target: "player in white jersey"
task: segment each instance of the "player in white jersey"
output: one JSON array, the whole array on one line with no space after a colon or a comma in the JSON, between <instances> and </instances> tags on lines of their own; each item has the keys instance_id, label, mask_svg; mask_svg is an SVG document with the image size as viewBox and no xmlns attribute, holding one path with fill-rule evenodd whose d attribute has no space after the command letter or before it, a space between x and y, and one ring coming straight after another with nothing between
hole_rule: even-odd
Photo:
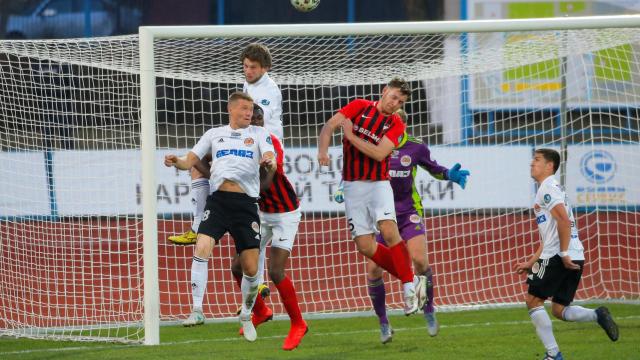
<instances>
[{"instance_id":1,"label":"player in white jersey","mask_svg":"<svg viewBox=\"0 0 640 360\"><path fill-rule=\"evenodd\" d=\"M208 271L208 259L216 242L227 232L233 237L243 272L241 288L242 292L242 307L240 318L246 340L254 342L257 336L251 320L251 311L258 291L259 279L257 272L260 241L260 221L257 210L257 199L260 188L260 170L261 166L271 175L276 169L275 154L270 135L264 128L250 125L253 108L253 99L245 93L235 92L230 96L228 104L229 125L211 129L205 133L192 150L186 156L166 155L165 166L174 166L182 170L189 170L208 153L212 154L211 176L210 180L212 193L208 197L202 221L199 227L192 265L191 280L193 300L193 312L183 324L187 326L204 323L202 304L206 287Z\"/></svg>"},{"instance_id":2,"label":"player in white jersey","mask_svg":"<svg viewBox=\"0 0 640 360\"><path fill-rule=\"evenodd\" d=\"M243 91L251 96L258 105L263 109L264 115L264 127L271 133L280 139L283 139L282 109L282 95L279 87L271 78L268 73L272 66L272 58L269 50L264 44L252 43L247 46L243 51L240 57L242 63L245 80L243 87Z\"/></svg>"},{"instance_id":3,"label":"player in white jersey","mask_svg":"<svg viewBox=\"0 0 640 360\"><path fill-rule=\"evenodd\" d=\"M539 337L546 349L545 359L564 359L553 334L551 321L544 307L544 301L548 298L552 297L552 314L557 318L564 321L589 322L597 322L605 331L612 341L618 340L618 328L606 307L600 307L594 310L571 304L580 281L585 259L574 217L566 195L554 176L560 164L560 156L557 151L549 149L537 149L531 163L531 176L539 186L533 207L542 241L537 250L528 261L516 264L517 274L529 273L527 282L529 286L526 301L530 316Z\"/></svg>"},{"instance_id":4,"label":"player in white jersey","mask_svg":"<svg viewBox=\"0 0 640 360\"><path fill-rule=\"evenodd\" d=\"M248 93L263 110L266 129L280 139L283 139L282 115L282 96L279 88L269 76L268 72L272 65L272 59L269 49L261 44L254 43L248 45L241 54L240 59L242 64L245 81L243 87L243 92ZM194 244L196 240L196 235L201 220L209 190L209 185L208 181L209 175L208 167L210 158L204 158L203 161L197 162L191 170L191 196L193 219L190 229L184 233L170 236L168 240L174 244L183 245ZM261 286L261 292L265 297L269 292L267 286Z\"/></svg>"}]
</instances>

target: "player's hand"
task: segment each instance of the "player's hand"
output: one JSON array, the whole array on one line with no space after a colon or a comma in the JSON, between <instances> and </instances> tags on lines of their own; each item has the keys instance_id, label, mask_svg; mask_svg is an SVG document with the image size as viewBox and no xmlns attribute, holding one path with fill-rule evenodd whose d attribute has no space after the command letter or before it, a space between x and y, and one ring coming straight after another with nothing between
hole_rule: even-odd
<instances>
[{"instance_id":1,"label":"player's hand","mask_svg":"<svg viewBox=\"0 0 640 360\"><path fill-rule=\"evenodd\" d=\"M330 162L330 159L327 153L318 153L318 162L320 166L329 166Z\"/></svg>"},{"instance_id":2,"label":"player's hand","mask_svg":"<svg viewBox=\"0 0 640 360\"><path fill-rule=\"evenodd\" d=\"M533 265L529 262L523 262L517 264L515 269L517 273L517 274L521 274L529 272L532 266Z\"/></svg>"},{"instance_id":3,"label":"player's hand","mask_svg":"<svg viewBox=\"0 0 640 360\"><path fill-rule=\"evenodd\" d=\"M569 255L561 257L563 264L566 269L576 271L580 270L580 266L577 264L572 262L572 261Z\"/></svg>"},{"instance_id":4,"label":"player's hand","mask_svg":"<svg viewBox=\"0 0 640 360\"><path fill-rule=\"evenodd\" d=\"M353 124L350 119L344 119L341 123L341 127L342 127L345 138L349 139L354 135L353 132Z\"/></svg>"},{"instance_id":5,"label":"player's hand","mask_svg":"<svg viewBox=\"0 0 640 360\"><path fill-rule=\"evenodd\" d=\"M470 172L467 170L461 170L461 165L460 163L456 163L450 170L449 168L447 175L449 179L450 180L460 185L461 188L464 189L466 185L467 181L467 177L470 176Z\"/></svg>"},{"instance_id":6,"label":"player's hand","mask_svg":"<svg viewBox=\"0 0 640 360\"><path fill-rule=\"evenodd\" d=\"M170 154L169 155L165 155L164 161L164 165L168 167L170 167L175 166L178 160L178 158L176 155Z\"/></svg>"},{"instance_id":7,"label":"player's hand","mask_svg":"<svg viewBox=\"0 0 640 360\"><path fill-rule=\"evenodd\" d=\"M265 168L268 169L275 169L276 165L275 159L274 159L270 157L263 157L260 162L260 166Z\"/></svg>"}]
</instances>

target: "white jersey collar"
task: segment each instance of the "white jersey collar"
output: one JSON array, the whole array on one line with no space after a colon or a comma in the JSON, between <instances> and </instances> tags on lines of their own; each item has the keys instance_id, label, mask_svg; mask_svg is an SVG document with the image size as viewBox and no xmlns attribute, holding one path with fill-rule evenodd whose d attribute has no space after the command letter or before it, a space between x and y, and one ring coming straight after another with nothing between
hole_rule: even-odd
<instances>
[{"instance_id":1,"label":"white jersey collar","mask_svg":"<svg viewBox=\"0 0 640 360\"><path fill-rule=\"evenodd\" d=\"M265 72L258 81L257 81L253 83L247 83L248 86L261 86L269 82L270 82L270 78L268 72Z\"/></svg>"}]
</instances>

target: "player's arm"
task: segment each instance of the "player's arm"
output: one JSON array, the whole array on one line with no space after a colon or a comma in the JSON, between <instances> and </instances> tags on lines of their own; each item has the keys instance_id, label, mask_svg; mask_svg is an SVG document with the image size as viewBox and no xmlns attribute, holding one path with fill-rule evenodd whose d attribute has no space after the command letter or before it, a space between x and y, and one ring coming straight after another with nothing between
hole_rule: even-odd
<instances>
[{"instance_id":1,"label":"player's arm","mask_svg":"<svg viewBox=\"0 0 640 360\"><path fill-rule=\"evenodd\" d=\"M328 154L328 150L331 139L336 129L340 127L342 123L346 119L345 115L340 112L338 112L328 120L323 127L320 133L318 141L318 161L319 165L324 166L328 166L330 161Z\"/></svg>"},{"instance_id":2,"label":"player's arm","mask_svg":"<svg viewBox=\"0 0 640 360\"><path fill-rule=\"evenodd\" d=\"M267 167L265 166L261 166L260 169L260 191L265 191L269 189L270 188L273 181L275 175L275 171L271 172L269 172Z\"/></svg>"},{"instance_id":3,"label":"player's arm","mask_svg":"<svg viewBox=\"0 0 640 360\"><path fill-rule=\"evenodd\" d=\"M266 151L263 155L260 162L260 186L261 190L266 190L270 187L277 168L275 153L271 151Z\"/></svg>"},{"instance_id":4,"label":"player's arm","mask_svg":"<svg viewBox=\"0 0 640 360\"><path fill-rule=\"evenodd\" d=\"M423 142L418 155L417 164L429 173L433 178L440 180L449 180L447 174L449 170L445 167L440 165L435 159L432 159L430 150L426 144Z\"/></svg>"},{"instance_id":5,"label":"player's arm","mask_svg":"<svg viewBox=\"0 0 640 360\"><path fill-rule=\"evenodd\" d=\"M200 159L194 152L190 151L185 155L179 156L172 154L166 155L164 161L165 166L170 167L175 167L181 170L190 170L196 163L200 162Z\"/></svg>"},{"instance_id":6,"label":"player's arm","mask_svg":"<svg viewBox=\"0 0 640 360\"><path fill-rule=\"evenodd\" d=\"M448 169L445 167L438 164L437 161L431 158L431 154L426 144L423 143L423 148L419 156L418 163L421 167L427 171L435 178L441 180L449 180L458 184L463 190L465 187L467 182L467 178L471 173L467 170L463 170L460 163L456 163L452 168Z\"/></svg>"},{"instance_id":7,"label":"player's arm","mask_svg":"<svg viewBox=\"0 0 640 360\"><path fill-rule=\"evenodd\" d=\"M377 161L381 161L388 157L396 145L387 136L383 136L382 140L377 144L370 143L360 138L355 134L353 132L353 125L350 119L344 119L342 123L343 132L346 139L356 148L369 157Z\"/></svg>"},{"instance_id":8,"label":"player's arm","mask_svg":"<svg viewBox=\"0 0 640 360\"><path fill-rule=\"evenodd\" d=\"M185 155L180 157L172 154L166 155L164 162L165 166L169 167L173 166L181 170L190 170L194 165L211 152L211 145L209 137L213 129L211 129L204 134L195 145L192 150Z\"/></svg>"},{"instance_id":9,"label":"player's arm","mask_svg":"<svg viewBox=\"0 0 640 360\"><path fill-rule=\"evenodd\" d=\"M518 263L516 266L516 271L519 275L520 274L527 272L531 269L534 263L536 263L540 256L542 252L543 248L543 244L541 243L540 243L537 250L536 251L526 262Z\"/></svg>"},{"instance_id":10,"label":"player's arm","mask_svg":"<svg viewBox=\"0 0 640 360\"><path fill-rule=\"evenodd\" d=\"M260 162L260 168L264 169L266 182L261 181L260 185L261 189L264 187L268 188L270 185L277 168L277 164L276 153L273 145L273 141L270 134L262 127L262 132L258 138L261 157ZM259 172L262 174L263 169ZM262 178L262 175L259 176Z\"/></svg>"},{"instance_id":11,"label":"player's arm","mask_svg":"<svg viewBox=\"0 0 640 360\"><path fill-rule=\"evenodd\" d=\"M560 241L560 255L565 268L572 270L579 270L580 266L572 262L571 258L568 254L571 232L571 222L568 216L564 203L559 203L550 210L552 217L556 220L559 239Z\"/></svg>"},{"instance_id":12,"label":"player's arm","mask_svg":"<svg viewBox=\"0 0 640 360\"><path fill-rule=\"evenodd\" d=\"M211 174L210 173L210 168L209 164L211 160L211 154L207 154L204 158L194 164L194 168L199 172L206 178L210 178Z\"/></svg>"}]
</instances>

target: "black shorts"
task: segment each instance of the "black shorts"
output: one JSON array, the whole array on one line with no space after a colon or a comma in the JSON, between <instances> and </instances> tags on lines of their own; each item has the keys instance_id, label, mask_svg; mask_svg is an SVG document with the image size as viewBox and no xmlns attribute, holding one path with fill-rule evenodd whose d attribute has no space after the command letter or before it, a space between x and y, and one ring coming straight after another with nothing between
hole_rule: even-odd
<instances>
[{"instance_id":1,"label":"black shorts","mask_svg":"<svg viewBox=\"0 0 640 360\"><path fill-rule=\"evenodd\" d=\"M566 269L563 264L560 256L556 255L548 259L539 260L534 264L527 280L528 288L528 293L542 299L546 299L551 297L553 302L566 306L570 305L573 300L581 279L584 263L584 261L572 261L580 266L580 270L577 271Z\"/></svg>"},{"instance_id":2,"label":"black shorts","mask_svg":"<svg viewBox=\"0 0 640 360\"><path fill-rule=\"evenodd\" d=\"M260 222L258 214L258 208L257 199L241 193L217 191L208 196L204 212L197 232L210 236L218 242L227 231L233 237L237 253L240 254L243 250L255 248L259 248L260 242Z\"/></svg>"}]
</instances>

